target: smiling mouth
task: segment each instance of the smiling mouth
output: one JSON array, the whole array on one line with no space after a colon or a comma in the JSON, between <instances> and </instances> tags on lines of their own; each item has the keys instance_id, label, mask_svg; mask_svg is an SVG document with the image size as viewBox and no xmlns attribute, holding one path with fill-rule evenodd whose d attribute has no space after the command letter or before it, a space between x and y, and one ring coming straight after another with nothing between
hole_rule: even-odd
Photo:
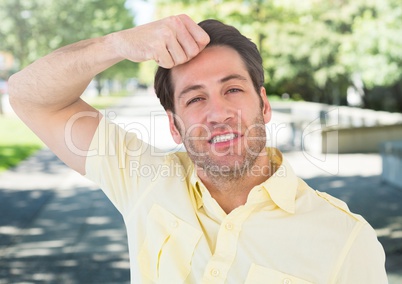
<instances>
[{"instance_id":1,"label":"smiling mouth","mask_svg":"<svg viewBox=\"0 0 402 284\"><path fill-rule=\"evenodd\" d=\"M213 144L218 143L226 142L234 139L238 137L238 134L231 133L231 134L218 135L213 137L213 138L209 140L209 143Z\"/></svg>"}]
</instances>

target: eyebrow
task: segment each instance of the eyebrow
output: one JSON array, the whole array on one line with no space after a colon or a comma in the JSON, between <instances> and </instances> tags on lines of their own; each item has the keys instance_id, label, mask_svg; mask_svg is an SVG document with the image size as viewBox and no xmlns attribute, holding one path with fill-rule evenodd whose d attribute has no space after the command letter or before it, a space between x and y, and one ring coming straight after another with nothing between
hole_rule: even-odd
<instances>
[{"instance_id":1,"label":"eyebrow","mask_svg":"<svg viewBox=\"0 0 402 284\"><path fill-rule=\"evenodd\" d=\"M191 85L183 89L178 96L179 99L189 92L199 90L205 87L206 86L201 84L197 84L195 85ZM237 74L231 74L219 80L220 83L224 83L229 81L232 80L236 80L247 81L247 78L241 75Z\"/></svg>"},{"instance_id":2,"label":"eyebrow","mask_svg":"<svg viewBox=\"0 0 402 284\"><path fill-rule=\"evenodd\" d=\"M247 81L247 78L241 75L237 74L233 74L229 75L221 79L220 82L223 83L227 82L231 80L236 80Z\"/></svg>"},{"instance_id":3,"label":"eyebrow","mask_svg":"<svg viewBox=\"0 0 402 284\"><path fill-rule=\"evenodd\" d=\"M191 85L183 89L178 96L178 99L182 98L185 94L190 93L188 92L199 90L205 87L204 85L199 84L197 85Z\"/></svg>"}]
</instances>

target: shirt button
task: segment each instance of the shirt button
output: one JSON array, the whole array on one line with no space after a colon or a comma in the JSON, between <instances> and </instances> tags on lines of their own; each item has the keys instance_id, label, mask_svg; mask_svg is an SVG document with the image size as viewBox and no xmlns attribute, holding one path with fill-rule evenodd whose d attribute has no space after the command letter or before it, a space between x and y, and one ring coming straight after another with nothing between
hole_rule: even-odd
<instances>
[{"instance_id":1,"label":"shirt button","mask_svg":"<svg viewBox=\"0 0 402 284\"><path fill-rule=\"evenodd\" d=\"M217 269L212 269L211 272L210 272L213 277L218 277L220 273L221 272Z\"/></svg>"},{"instance_id":2,"label":"shirt button","mask_svg":"<svg viewBox=\"0 0 402 284\"><path fill-rule=\"evenodd\" d=\"M283 281L283 284L291 284L292 283L291 279L287 278L286 277Z\"/></svg>"},{"instance_id":3,"label":"shirt button","mask_svg":"<svg viewBox=\"0 0 402 284\"><path fill-rule=\"evenodd\" d=\"M231 223L227 223L225 226L226 229L228 230L232 230L233 228L233 224Z\"/></svg>"}]
</instances>

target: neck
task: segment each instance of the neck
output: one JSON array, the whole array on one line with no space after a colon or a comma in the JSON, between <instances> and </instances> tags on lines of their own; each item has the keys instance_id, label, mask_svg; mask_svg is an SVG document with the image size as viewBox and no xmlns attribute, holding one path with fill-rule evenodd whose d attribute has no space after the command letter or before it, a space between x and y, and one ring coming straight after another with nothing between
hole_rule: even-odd
<instances>
[{"instance_id":1,"label":"neck","mask_svg":"<svg viewBox=\"0 0 402 284\"><path fill-rule=\"evenodd\" d=\"M258 158L255 164L249 167L245 167L247 170L234 172L215 172L213 173L204 171L203 169L197 168L198 175L212 196L218 203L224 211L228 214L233 210L238 207L245 204L251 189L267 180L272 175L272 166L269 157L265 155Z\"/></svg>"}]
</instances>

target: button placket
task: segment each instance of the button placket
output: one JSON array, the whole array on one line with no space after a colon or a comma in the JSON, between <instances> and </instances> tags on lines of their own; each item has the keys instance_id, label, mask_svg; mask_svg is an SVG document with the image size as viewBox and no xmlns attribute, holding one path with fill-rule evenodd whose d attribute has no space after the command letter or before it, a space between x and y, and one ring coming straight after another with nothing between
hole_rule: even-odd
<instances>
[{"instance_id":1,"label":"button placket","mask_svg":"<svg viewBox=\"0 0 402 284\"><path fill-rule=\"evenodd\" d=\"M216 277L218 277L220 273L220 271L218 269L214 268L212 270L211 268L210 274L211 272L211 276Z\"/></svg>"},{"instance_id":2,"label":"button placket","mask_svg":"<svg viewBox=\"0 0 402 284\"><path fill-rule=\"evenodd\" d=\"M225 228L230 231L231 230L235 227L234 226L232 223L228 222L227 224L226 222Z\"/></svg>"},{"instance_id":3,"label":"button placket","mask_svg":"<svg viewBox=\"0 0 402 284\"><path fill-rule=\"evenodd\" d=\"M239 236L243 222L247 219L254 207L252 206L244 206L236 209L222 219L219 229L217 237L215 251L205 270L202 283L224 283L225 280L236 256Z\"/></svg>"},{"instance_id":4,"label":"button placket","mask_svg":"<svg viewBox=\"0 0 402 284\"><path fill-rule=\"evenodd\" d=\"M291 284L292 283L291 279L287 278L286 277L283 281L283 284Z\"/></svg>"}]
</instances>

